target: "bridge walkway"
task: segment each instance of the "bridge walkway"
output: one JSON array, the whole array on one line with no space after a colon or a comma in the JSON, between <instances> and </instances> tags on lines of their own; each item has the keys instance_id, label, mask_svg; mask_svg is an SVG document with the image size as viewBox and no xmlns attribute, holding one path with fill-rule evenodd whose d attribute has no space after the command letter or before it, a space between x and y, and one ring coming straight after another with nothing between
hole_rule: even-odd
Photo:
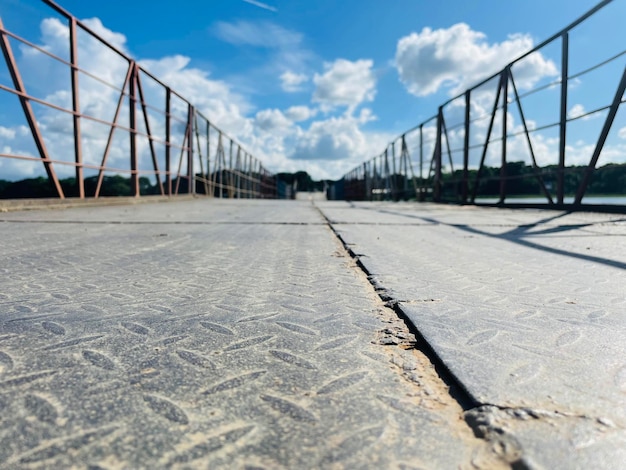
<instances>
[{"instance_id":1,"label":"bridge walkway","mask_svg":"<svg viewBox=\"0 0 626 470\"><path fill-rule=\"evenodd\" d=\"M626 359L625 296L626 224L622 216L515 211L402 204L197 199L178 202L0 213L0 412L0 468L504 468L521 464L539 468L619 468L626 459Z\"/></svg>"}]
</instances>

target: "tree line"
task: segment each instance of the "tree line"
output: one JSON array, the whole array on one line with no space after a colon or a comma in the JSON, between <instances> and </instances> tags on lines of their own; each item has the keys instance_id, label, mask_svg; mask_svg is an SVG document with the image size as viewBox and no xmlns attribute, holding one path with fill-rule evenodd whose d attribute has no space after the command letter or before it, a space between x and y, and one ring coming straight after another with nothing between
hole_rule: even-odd
<instances>
[{"instance_id":1,"label":"tree line","mask_svg":"<svg viewBox=\"0 0 626 470\"><path fill-rule=\"evenodd\" d=\"M505 168L506 178L506 191L507 195L532 196L542 194L541 184L537 174L539 174L548 190L552 192L556 189L558 170L556 165L547 166L536 169L522 162L508 162ZM626 164L611 163L596 169L593 174L587 191L588 195L626 195ZM17 181L0 180L0 198L5 199L34 198L57 198L56 190L46 177L41 176ZM276 178L278 189L278 197L288 197L297 191L323 191L332 181L315 181L305 170L292 173L277 173ZM100 192L102 197L133 196L133 191L130 178L119 175L104 176ZM482 171L477 194L481 196L497 196L500 191L500 168L484 167ZM565 168L564 175L565 194L575 195L586 170L586 166L571 166ZM444 194L457 193L463 175L462 170L457 170L453 173L443 173L442 179ZM161 193L158 184L145 177L139 177L140 195L156 195ZM59 180L66 197L78 197L76 179L71 177ZM94 196L97 183L97 176L85 178L85 195ZM187 193L187 179L181 179L179 186L179 193ZM471 188L477 176L477 170L470 170L468 175ZM393 175L394 181L404 176ZM177 185L174 179L173 186Z\"/></svg>"},{"instance_id":2,"label":"tree line","mask_svg":"<svg viewBox=\"0 0 626 470\"><path fill-rule=\"evenodd\" d=\"M542 194L541 180L549 191L554 192L557 186L558 170L558 165L550 165L536 169L522 162L508 162L505 167L506 182L506 195L532 196ZM595 169L592 175L586 194L591 195L626 195L626 164L619 164L611 163ZM481 173L477 194L483 196L497 196L500 192L500 182L501 168L484 167ZM564 192L568 195L574 195L582 182L587 166L569 166L564 169ZM442 174L442 184L450 189L462 179L462 171L458 170L451 174ZM470 170L468 174L471 188L477 176L477 170Z\"/></svg>"}]
</instances>

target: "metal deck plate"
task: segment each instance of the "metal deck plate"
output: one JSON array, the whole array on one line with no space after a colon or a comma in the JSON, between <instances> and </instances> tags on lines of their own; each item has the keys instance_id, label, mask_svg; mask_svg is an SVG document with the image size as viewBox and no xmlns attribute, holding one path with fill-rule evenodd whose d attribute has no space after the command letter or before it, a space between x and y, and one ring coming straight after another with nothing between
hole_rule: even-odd
<instances>
[{"instance_id":1,"label":"metal deck plate","mask_svg":"<svg viewBox=\"0 0 626 470\"><path fill-rule=\"evenodd\" d=\"M454 468L479 460L487 447L462 420L462 411L428 364L396 340L379 341L380 332L393 326L393 313L384 307L317 211L308 202L200 201L2 214L0 264L0 468Z\"/></svg>"},{"instance_id":2,"label":"metal deck plate","mask_svg":"<svg viewBox=\"0 0 626 470\"><path fill-rule=\"evenodd\" d=\"M576 468L586 468L590 461L616 469L626 462L626 275L626 222L623 216L450 207L429 205L371 203L318 203L344 241L357 256L386 297L396 302L453 374L479 403L496 406L484 409L485 428L503 427L512 437L525 442L528 461L553 466L555 462L568 462ZM502 412L496 408L517 410L519 414Z\"/></svg>"}]
</instances>

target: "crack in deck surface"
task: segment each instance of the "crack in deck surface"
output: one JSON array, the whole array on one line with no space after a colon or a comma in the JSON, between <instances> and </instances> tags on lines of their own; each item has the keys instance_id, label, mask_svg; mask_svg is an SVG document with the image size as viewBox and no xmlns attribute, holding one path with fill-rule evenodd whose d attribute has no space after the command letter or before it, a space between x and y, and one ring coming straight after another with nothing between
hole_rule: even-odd
<instances>
[{"instance_id":1,"label":"crack in deck surface","mask_svg":"<svg viewBox=\"0 0 626 470\"><path fill-rule=\"evenodd\" d=\"M626 375L623 363L626 326L622 313L626 300L625 284L626 248L626 223L621 215L465 208L427 204L357 203L352 204L320 202L318 206L386 304L405 317L432 353L430 357L450 371L454 381L460 384L475 407L467 410L464 416L476 435L492 443L494 451L513 466L521 468L622 468L626 458L626 437L623 395ZM420 227L405 221L418 218L424 222ZM360 223L377 223L377 228L364 229Z\"/></svg>"}]
</instances>

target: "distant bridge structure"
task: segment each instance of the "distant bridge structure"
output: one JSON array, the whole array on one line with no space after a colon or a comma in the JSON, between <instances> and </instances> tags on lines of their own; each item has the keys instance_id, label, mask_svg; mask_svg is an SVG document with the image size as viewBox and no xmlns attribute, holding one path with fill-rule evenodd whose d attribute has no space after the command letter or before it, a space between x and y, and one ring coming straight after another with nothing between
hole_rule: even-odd
<instances>
[{"instance_id":1,"label":"distant bridge structure","mask_svg":"<svg viewBox=\"0 0 626 470\"><path fill-rule=\"evenodd\" d=\"M131 196L150 193L168 196L186 193L202 193L218 197L247 198L275 197L276 183L274 176L242 146L213 123L185 97L161 81L130 57L51 0L41 0L51 8L50 15L67 27L69 40L65 51L57 53L15 33L0 20L0 44L8 75L0 67L0 88L5 120L22 116L32 140L32 147L25 151L0 144L0 159L33 166L43 164L53 194L62 200L67 196L97 198L105 193L109 175L123 175L129 179ZM89 52L94 50L107 54L114 71L95 70L89 62ZM35 59L41 72L22 71L14 52L16 48ZM54 78L62 77L59 89L52 92L44 86L52 77L40 75L51 70L58 71ZM61 175L74 177L62 181Z\"/></svg>"},{"instance_id":2,"label":"distant bridge structure","mask_svg":"<svg viewBox=\"0 0 626 470\"><path fill-rule=\"evenodd\" d=\"M626 128L626 117L617 113L625 101L626 75L626 41L604 41L585 34L584 27L593 21L602 21L601 15L611 14L611 0L605 0L572 23L515 60L496 73L439 106L436 114L398 136L380 154L349 171L330 191L330 198L354 200L388 200L411 199L468 204L579 209L584 207L600 209L607 204L593 202L589 189L592 181L616 170L616 164L600 165L610 135L618 141ZM559 78L542 80L524 91L520 85L529 66L544 52L560 58ZM584 158L586 163L574 162L571 154L578 150L581 130L584 126L598 133ZM578 33L583 36L585 52L593 56L593 62L582 65L579 56L571 53L571 39ZM583 107L578 101L577 87L585 86L594 88L594 102ZM626 178L622 179L620 198L614 198L608 209L626 209ZM612 151L626 163L624 146L615 145ZM511 154L515 151L517 161L525 147L523 162L513 161ZM626 176L626 164L618 169ZM554 120L544 120L543 115L554 116ZM535 198L518 198L531 193ZM573 61L580 68L571 71Z\"/></svg>"}]
</instances>

